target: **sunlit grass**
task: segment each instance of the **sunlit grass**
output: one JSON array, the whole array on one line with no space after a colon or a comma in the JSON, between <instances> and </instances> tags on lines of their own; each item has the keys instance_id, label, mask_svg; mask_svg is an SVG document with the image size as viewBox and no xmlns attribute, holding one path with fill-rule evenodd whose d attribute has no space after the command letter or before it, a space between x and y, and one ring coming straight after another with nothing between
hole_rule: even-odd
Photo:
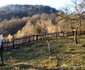
<instances>
[{"instance_id":1,"label":"sunlit grass","mask_svg":"<svg viewBox=\"0 0 85 70\"><path fill-rule=\"evenodd\" d=\"M53 69L53 70L60 66L62 67L65 66L63 67L68 66L82 66L82 69L84 70L85 68L85 43L84 45L85 39L84 41L85 36L79 36L78 39L78 44L75 44L73 41L73 37L63 38L56 38L53 40L48 41L50 42L50 46L51 50L50 53L47 47L47 42L45 41L40 41L35 44L28 45L26 44L17 46L16 49L8 51L4 51L3 58L4 56L4 63L5 65L0 68L3 70L3 69L6 70L20 70L35 69L43 70L48 69L48 70ZM72 70L74 69L69 69Z\"/></svg>"}]
</instances>

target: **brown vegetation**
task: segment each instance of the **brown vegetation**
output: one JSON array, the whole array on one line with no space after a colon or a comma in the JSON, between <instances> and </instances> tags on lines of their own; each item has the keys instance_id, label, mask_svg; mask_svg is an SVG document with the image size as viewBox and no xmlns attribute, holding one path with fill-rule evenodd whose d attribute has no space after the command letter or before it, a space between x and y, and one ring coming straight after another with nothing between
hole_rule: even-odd
<instances>
[{"instance_id":1,"label":"brown vegetation","mask_svg":"<svg viewBox=\"0 0 85 70\"><path fill-rule=\"evenodd\" d=\"M56 32L56 27L57 29L56 24L57 23L56 21L54 25L52 22L52 18L50 18L50 15L44 14L40 15L38 14L33 16L30 18L30 19L22 29L21 32L22 32L27 35L32 34L37 34L50 33ZM57 17L56 18L57 20Z\"/></svg>"},{"instance_id":2,"label":"brown vegetation","mask_svg":"<svg viewBox=\"0 0 85 70\"><path fill-rule=\"evenodd\" d=\"M29 17L23 17L22 19L16 18L15 19L13 18L10 20L5 20L1 22L0 23L0 33L1 33L5 36L7 36L9 34L13 35L14 34L24 26L25 26L26 23L29 19Z\"/></svg>"}]
</instances>

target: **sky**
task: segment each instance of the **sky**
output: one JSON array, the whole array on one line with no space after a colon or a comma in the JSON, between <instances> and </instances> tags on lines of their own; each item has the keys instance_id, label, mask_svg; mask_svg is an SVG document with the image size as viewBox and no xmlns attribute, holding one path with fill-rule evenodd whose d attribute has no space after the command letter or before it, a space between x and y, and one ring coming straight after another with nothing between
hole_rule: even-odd
<instances>
[{"instance_id":1,"label":"sky","mask_svg":"<svg viewBox=\"0 0 85 70\"><path fill-rule=\"evenodd\" d=\"M71 2L71 0L1 0L0 2L0 6L3 6L9 4L24 4L37 5L46 5L54 8L59 9L67 4L70 4Z\"/></svg>"}]
</instances>

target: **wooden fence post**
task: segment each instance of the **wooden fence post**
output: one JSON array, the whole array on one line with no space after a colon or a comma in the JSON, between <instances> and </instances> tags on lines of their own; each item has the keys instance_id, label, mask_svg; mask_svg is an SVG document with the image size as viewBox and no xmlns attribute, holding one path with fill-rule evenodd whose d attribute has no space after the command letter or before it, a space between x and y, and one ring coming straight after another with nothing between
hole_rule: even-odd
<instances>
[{"instance_id":1,"label":"wooden fence post","mask_svg":"<svg viewBox=\"0 0 85 70\"><path fill-rule=\"evenodd\" d=\"M51 51L50 46L49 40L47 40L47 44L49 52Z\"/></svg>"},{"instance_id":2,"label":"wooden fence post","mask_svg":"<svg viewBox=\"0 0 85 70\"><path fill-rule=\"evenodd\" d=\"M56 31L56 38L58 34Z\"/></svg>"},{"instance_id":3,"label":"wooden fence post","mask_svg":"<svg viewBox=\"0 0 85 70\"><path fill-rule=\"evenodd\" d=\"M77 37L77 31L78 30L74 29L74 41L77 45L78 44Z\"/></svg>"},{"instance_id":4,"label":"wooden fence post","mask_svg":"<svg viewBox=\"0 0 85 70\"><path fill-rule=\"evenodd\" d=\"M4 64L3 57L3 44L2 42L1 49L1 56L2 66Z\"/></svg>"},{"instance_id":5,"label":"wooden fence post","mask_svg":"<svg viewBox=\"0 0 85 70\"><path fill-rule=\"evenodd\" d=\"M36 41L38 41L38 35L36 35Z\"/></svg>"},{"instance_id":6,"label":"wooden fence post","mask_svg":"<svg viewBox=\"0 0 85 70\"><path fill-rule=\"evenodd\" d=\"M14 40L15 41L14 37L13 36L13 48L15 48Z\"/></svg>"},{"instance_id":7,"label":"wooden fence post","mask_svg":"<svg viewBox=\"0 0 85 70\"><path fill-rule=\"evenodd\" d=\"M35 42L34 38L35 36L33 34L33 44Z\"/></svg>"}]
</instances>

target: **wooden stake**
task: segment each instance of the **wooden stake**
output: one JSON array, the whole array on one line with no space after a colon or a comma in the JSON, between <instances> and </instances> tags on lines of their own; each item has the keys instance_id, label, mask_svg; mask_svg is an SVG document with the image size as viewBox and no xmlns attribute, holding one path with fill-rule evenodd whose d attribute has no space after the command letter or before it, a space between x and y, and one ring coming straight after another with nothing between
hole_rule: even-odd
<instances>
[{"instance_id":1,"label":"wooden stake","mask_svg":"<svg viewBox=\"0 0 85 70\"><path fill-rule=\"evenodd\" d=\"M48 39L47 42L49 53L50 51L50 44Z\"/></svg>"}]
</instances>

